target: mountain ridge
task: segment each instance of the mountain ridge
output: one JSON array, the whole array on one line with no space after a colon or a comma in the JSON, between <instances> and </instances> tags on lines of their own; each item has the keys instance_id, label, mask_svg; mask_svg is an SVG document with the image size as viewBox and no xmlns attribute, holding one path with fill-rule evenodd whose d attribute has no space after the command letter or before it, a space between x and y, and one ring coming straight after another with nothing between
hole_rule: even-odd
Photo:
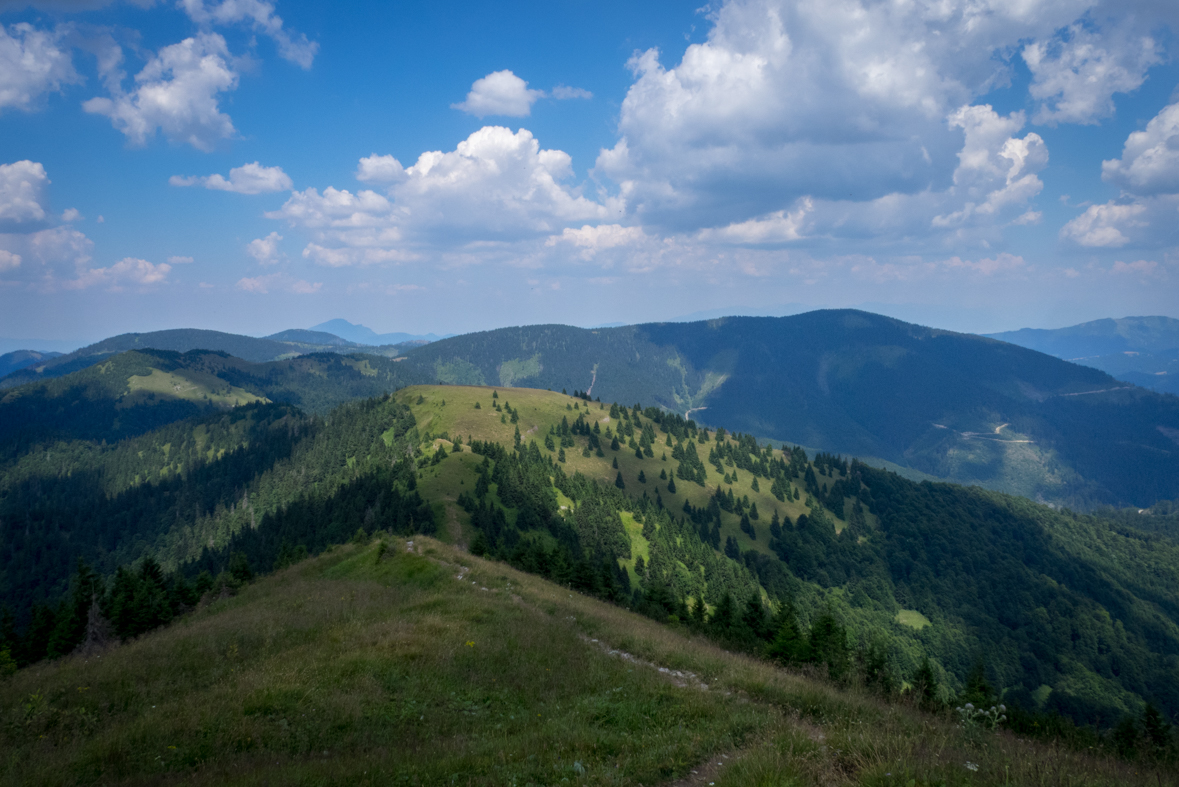
<instances>
[{"instance_id":1,"label":"mountain ridge","mask_svg":"<svg viewBox=\"0 0 1179 787\"><path fill-rule=\"evenodd\" d=\"M1058 329L1024 329L988 335L992 337L1105 371L1120 380L1163 393L1179 395L1179 320L1167 317L1155 316L1097 320Z\"/></svg>"},{"instance_id":2,"label":"mountain ridge","mask_svg":"<svg viewBox=\"0 0 1179 787\"><path fill-rule=\"evenodd\" d=\"M1179 481L1155 483L1160 477L1179 478L1179 454L1164 430L1179 429L1179 401L1121 383L1104 372L990 338L924 327L855 310L826 310L779 318L731 317L695 323L655 323L591 330L559 325L510 327L449 338L409 351L406 363L417 367L419 378L457 384L492 384L586 391L607 400L649 402L707 423L821 450L876 457L957 482L978 483L1029 497L1080 506L1126 501L1141 505L1179 496ZM1094 421L1106 444L1085 437L1085 421ZM1103 450L1118 454L1117 463L1100 459Z\"/></svg>"}]
</instances>

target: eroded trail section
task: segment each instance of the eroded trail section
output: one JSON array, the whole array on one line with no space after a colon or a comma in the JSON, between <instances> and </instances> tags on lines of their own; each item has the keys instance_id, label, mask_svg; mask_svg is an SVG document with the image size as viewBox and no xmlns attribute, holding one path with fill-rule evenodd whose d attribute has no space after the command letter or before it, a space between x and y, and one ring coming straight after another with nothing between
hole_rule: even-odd
<instances>
[{"instance_id":1,"label":"eroded trail section","mask_svg":"<svg viewBox=\"0 0 1179 787\"><path fill-rule=\"evenodd\" d=\"M698 675L689 671L674 670L640 658L627 652L613 648L597 639L581 636L582 640L597 647L607 654L635 664L651 668L681 688L695 688L706 691L710 688Z\"/></svg>"}]
</instances>

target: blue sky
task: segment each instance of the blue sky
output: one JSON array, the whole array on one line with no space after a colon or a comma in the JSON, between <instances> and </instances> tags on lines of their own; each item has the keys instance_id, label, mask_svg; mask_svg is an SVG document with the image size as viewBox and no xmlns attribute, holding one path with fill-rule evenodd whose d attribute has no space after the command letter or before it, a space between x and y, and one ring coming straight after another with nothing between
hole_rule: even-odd
<instances>
[{"instance_id":1,"label":"blue sky","mask_svg":"<svg viewBox=\"0 0 1179 787\"><path fill-rule=\"evenodd\" d=\"M0 337L72 341L167 327L198 327L261 334L342 317L385 331L452 333L539 321L588 325L672 319L696 313L784 313L822 307L863 307L919 322L968 331L1057 326L1108 316L1179 313L1179 72L1175 59L1179 6L1159 0L759 0L719 3L307 4L237 0L0 2Z\"/></svg>"}]
</instances>

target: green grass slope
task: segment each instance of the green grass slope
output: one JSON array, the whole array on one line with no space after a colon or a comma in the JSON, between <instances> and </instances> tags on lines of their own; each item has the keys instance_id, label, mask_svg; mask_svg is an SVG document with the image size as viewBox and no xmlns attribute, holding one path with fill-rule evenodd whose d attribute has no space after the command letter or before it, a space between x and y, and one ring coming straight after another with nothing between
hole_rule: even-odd
<instances>
[{"instance_id":1,"label":"green grass slope","mask_svg":"<svg viewBox=\"0 0 1179 787\"><path fill-rule=\"evenodd\" d=\"M167 628L112 650L41 664L0 683L0 782L25 785L262 784L352 785L415 784L777 785L846 784L911 786L1041 784L1100 785L1175 784L1174 775L1019 740L1010 734L966 731L950 722L792 675L494 562L484 561L420 536L391 542L383 557L375 544L342 547L248 586L237 596L214 601Z\"/></svg>"}]
</instances>

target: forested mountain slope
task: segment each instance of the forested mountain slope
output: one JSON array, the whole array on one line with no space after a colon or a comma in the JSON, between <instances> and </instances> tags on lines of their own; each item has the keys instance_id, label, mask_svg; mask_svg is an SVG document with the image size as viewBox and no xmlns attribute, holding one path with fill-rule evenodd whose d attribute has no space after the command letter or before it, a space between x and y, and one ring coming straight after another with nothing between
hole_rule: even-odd
<instances>
[{"instance_id":1,"label":"forested mountain slope","mask_svg":"<svg viewBox=\"0 0 1179 787\"><path fill-rule=\"evenodd\" d=\"M63 653L84 633L88 596L77 606L28 607L61 598L79 556L105 574L149 554L193 582L202 571L217 576L239 559L264 572L347 539L358 529L430 534L662 618L690 621L747 649L772 633L761 605L783 614L789 602L803 628L835 620L850 633L852 652L869 653L900 679L911 680L927 657L943 691L962 691L972 666L983 663L987 680L1025 707L1059 711L1085 723L1111 724L1149 700L1169 714L1179 712L1179 549L1171 536L1100 517L1074 515L982 489L910 481L832 455L771 448L746 435L709 431L664 410L620 407L540 390L433 385L345 405L320 419L284 405L257 403L178 422L113 443L78 440L37 447L6 468L0 487L0 594L19 605L22 660Z\"/></svg>"},{"instance_id":2,"label":"forested mountain slope","mask_svg":"<svg viewBox=\"0 0 1179 787\"><path fill-rule=\"evenodd\" d=\"M158 350L185 353L196 350L225 353L249 362L258 363L286 359L305 354L331 352L362 352L391 357L400 354L400 348L393 345L377 348L358 345L324 332L293 330L281 332L265 338L259 338L216 331L189 329L177 329L142 333L131 333L112 337L65 355L53 354L42 363L29 364L0 378L0 389L58 377L87 368L116 354L129 351Z\"/></svg>"},{"instance_id":3,"label":"forested mountain slope","mask_svg":"<svg viewBox=\"0 0 1179 787\"><path fill-rule=\"evenodd\" d=\"M185 353L150 350L122 353L72 374L0 392L0 462L8 461L38 445L63 440L115 441L213 410L222 410L258 401L275 401L295 405L309 412L324 413L345 402L386 393L406 384L402 371L413 371L388 358L368 355L313 354L267 363L250 363L220 352L192 351Z\"/></svg>"},{"instance_id":4,"label":"forested mountain slope","mask_svg":"<svg viewBox=\"0 0 1179 787\"><path fill-rule=\"evenodd\" d=\"M1146 504L1179 497L1179 400L1132 388L1102 372L998 341L917 326L859 311L821 311L784 318L731 318L697 323L653 324L594 330L549 325L502 329L441 340L409 353L406 380L434 378L444 382L591 391L602 399L655 404L708 423L821 449L884 459L940 477L1081 507L1102 503Z\"/></svg>"}]
</instances>

